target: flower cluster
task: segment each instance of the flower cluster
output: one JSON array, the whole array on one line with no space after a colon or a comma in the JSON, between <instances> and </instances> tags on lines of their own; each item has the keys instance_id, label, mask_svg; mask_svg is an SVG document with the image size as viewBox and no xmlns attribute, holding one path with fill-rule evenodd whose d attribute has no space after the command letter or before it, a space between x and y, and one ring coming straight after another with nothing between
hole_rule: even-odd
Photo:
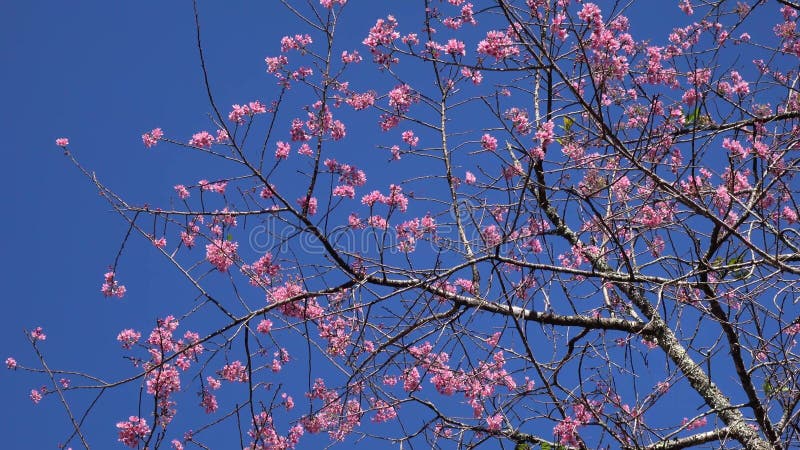
<instances>
[{"instance_id":1,"label":"flower cluster","mask_svg":"<svg viewBox=\"0 0 800 450\"><path fill-rule=\"evenodd\" d=\"M115 274L112 270L104 274L104 282L101 287L101 292L107 297L115 296L121 298L125 295L126 291L126 287L118 283L118 282L115 278Z\"/></svg>"}]
</instances>

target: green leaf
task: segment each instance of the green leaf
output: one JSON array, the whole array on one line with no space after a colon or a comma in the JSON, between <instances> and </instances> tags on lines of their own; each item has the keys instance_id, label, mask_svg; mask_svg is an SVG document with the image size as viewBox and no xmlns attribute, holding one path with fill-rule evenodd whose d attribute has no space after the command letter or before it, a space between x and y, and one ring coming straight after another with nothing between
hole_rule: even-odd
<instances>
[{"instance_id":1,"label":"green leaf","mask_svg":"<svg viewBox=\"0 0 800 450\"><path fill-rule=\"evenodd\" d=\"M774 389L772 385L769 381L765 381L763 385L763 389L765 393L766 394L770 396Z\"/></svg>"},{"instance_id":2,"label":"green leaf","mask_svg":"<svg viewBox=\"0 0 800 450\"><path fill-rule=\"evenodd\" d=\"M550 444L546 442L543 442L539 445L541 446L541 450L550 450L551 448Z\"/></svg>"},{"instance_id":3,"label":"green leaf","mask_svg":"<svg viewBox=\"0 0 800 450\"><path fill-rule=\"evenodd\" d=\"M227 234L226 239L229 241L233 241L233 237L232 234Z\"/></svg>"},{"instance_id":4,"label":"green leaf","mask_svg":"<svg viewBox=\"0 0 800 450\"><path fill-rule=\"evenodd\" d=\"M530 445L526 443L522 442L520 442L516 444L514 450L530 450Z\"/></svg>"},{"instance_id":5,"label":"green leaf","mask_svg":"<svg viewBox=\"0 0 800 450\"><path fill-rule=\"evenodd\" d=\"M700 108L698 106L693 112L688 114L685 116L685 120L686 124L690 124L695 122L696 121L698 117L700 112Z\"/></svg>"},{"instance_id":6,"label":"green leaf","mask_svg":"<svg viewBox=\"0 0 800 450\"><path fill-rule=\"evenodd\" d=\"M567 116L564 116L563 121L563 128L565 132L569 133L574 123L574 121L571 117Z\"/></svg>"},{"instance_id":7,"label":"green leaf","mask_svg":"<svg viewBox=\"0 0 800 450\"><path fill-rule=\"evenodd\" d=\"M745 253L742 253L737 257L729 259L728 262L729 265L741 263L744 259Z\"/></svg>"},{"instance_id":8,"label":"green leaf","mask_svg":"<svg viewBox=\"0 0 800 450\"><path fill-rule=\"evenodd\" d=\"M730 273L731 277L735 280L742 280L747 278L749 273L747 270L738 270Z\"/></svg>"}]
</instances>

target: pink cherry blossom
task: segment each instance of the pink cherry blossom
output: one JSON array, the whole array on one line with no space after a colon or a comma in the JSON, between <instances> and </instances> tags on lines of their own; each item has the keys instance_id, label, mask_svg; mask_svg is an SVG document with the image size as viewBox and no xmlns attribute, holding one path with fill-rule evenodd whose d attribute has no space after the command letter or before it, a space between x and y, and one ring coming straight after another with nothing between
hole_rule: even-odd
<instances>
[{"instance_id":1,"label":"pink cherry blossom","mask_svg":"<svg viewBox=\"0 0 800 450\"><path fill-rule=\"evenodd\" d=\"M346 64L351 63L358 63L362 61L362 58L356 49L353 52L343 51L341 57L342 62Z\"/></svg>"},{"instance_id":2,"label":"pink cherry blossom","mask_svg":"<svg viewBox=\"0 0 800 450\"><path fill-rule=\"evenodd\" d=\"M35 404L37 404L41 401L43 396L42 395L39 390L33 389L30 392L30 397L31 401Z\"/></svg>"},{"instance_id":3,"label":"pink cherry blossom","mask_svg":"<svg viewBox=\"0 0 800 450\"><path fill-rule=\"evenodd\" d=\"M206 260L216 267L221 272L227 272L228 268L233 265L237 257L238 243L226 240L214 239L212 242L206 245Z\"/></svg>"},{"instance_id":4,"label":"pink cherry blossom","mask_svg":"<svg viewBox=\"0 0 800 450\"><path fill-rule=\"evenodd\" d=\"M214 142L214 138L211 134L206 131L201 131L193 135L188 144L191 146L201 148L210 148Z\"/></svg>"},{"instance_id":5,"label":"pink cherry blossom","mask_svg":"<svg viewBox=\"0 0 800 450\"><path fill-rule=\"evenodd\" d=\"M236 360L229 364L226 364L222 369L220 373L221 378L233 382L247 382L248 378L248 374L247 369L240 361Z\"/></svg>"},{"instance_id":6,"label":"pink cherry blossom","mask_svg":"<svg viewBox=\"0 0 800 450\"><path fill-rule=\"evenodd\" d=\"M406 143L411 147L414 147L418 145L419 141L419 137L415 136L413 131L409 130L402 132L402 140Z\"/></svg>"},{"instance_id":7,"label":"pink cherry blossom","mask_svg":"<svg viewBox=\"0 0 800 450\"><path fill-rule=\"evenodd\" d=\"M46 340L46 336L43 331L42 327L36 327L35 329L31 331L31 338L35 340L41 341Z\"/></svg>"},{"instance_id":8,"label":"pink cherry blossom","mask_svg":"<svg viewBox=\"0 0 800 450\"><path fill-rule=\"evenodd\" d=\"M277 141L277 148L275 152L276 159L286 159L288 156L291 150L290 144L282 141Z\"/></svg>"},{"instance_id":9,"label":"pink cherry blossom","mask_svg":"<svg viewBox=\"0 0 800 450\"><path fill-rule=\"evenodd\" d=\"M183 200L189 198L190 194L187 188L183 185L175 185L174 188L179 197Z\"/></svg>"},{"instance_id":10,"label":"pink cherry blossom","mask_svg":"<svg viewBox=\"0 0 800 450\"><path fill-rule=\"evenodd\" d=\"M107 297L115 296L119 298L122 298L126 292L126 287L118 283L118 282L115 278L115 273L112 271L108 271L104 276L104 282L101 287L101 292Z\"/></svg>"},{"instance_id":11,"label":"pink cherry blossom","mask_svg":"<svg viewBox=\"0 0 800 450\"><path fill-rule=\"evenodd\" d=\"M150 429L145 419L137 416L130 416L128 421L118 422L116 426L118 430L118 441L119 441L131 448L136 448L139 444L141 440L145 439L150 432Z\"/></svg>"},{"instance_id":12,"label":"pink cherry blossom","mask_svg":"<svg viewBox=\"0 0 800 450\"><path fill-rule=\"evenodd\" d=\"M468 171L467 171L465 175L465 183L469 185L471 185L475 183L476 182L476 178L474 174L472 172Z\"/></svg>"},{"instance_id":13,"label":"pink cherry blossom","mask_svg":"<svg viewBox=\"0 0 800 450\"><path fill-rule=\"evenodd\" d=\"M346 4L347 0L320 0L320 4L324 7L329 9L333 7L334 4L338 4L342 6Z\"/></svg>"},{"instance_id":14,"label":"pink cherry blossom","mask_svg":"<svg viewBox=\"0 0 800 450\"><path fill-rule=\"evenodd\" d=\"M496 61L513 56L518 55L519 51L515 43L509 35L502 31L495 31L497 30L487 32L485 39L479 42L477 49L478 53L494 57Z\"/></svg>"},{"instance_id":15,"label":"pink cherry blossom","mask_svg":"<svg viewBox=\"0 0 800 450\"><path fill-rule=\"evenodd\" d=\"M687 418L684 418L682 422L682 426L684 426L686 430L692 430L703 427L703 426L707 425L707 418L703 417L698 419L692 420L691 421Z\"/></svg>"},{"instance_id":16,"label":"pink cherry blossom","mask_svg":"<svg viewBox=\"0 0 800 450\"><path fill-rule=\"evenodd\" d=\"M137 343L141 337L141 333L138 332L132 329L124 329L118 334L117 339L121 344L123 349L130 349L133 345Z\"/></svg>"},{"instance_id":17,"label":"pink cherry blossom","mask_svg":"<svg viewBox=\"0 0 800 450\"><path fill-rule=\"evenodd\" d=\"M488 134L484 134L481 138L481 145L483 149L491 151L495 151L497 148L497 139L492 136L493 135Z\"/></svg>"},{"instance_id":18,"label":"pink cherry blossom","mask_svg":"<svg viewBox=\"0 0 800 450\"><path fill-rule=\"evenodd\" d=\"M317 213L317 201L316 197L301 197L297 199L297 203L300 207L302 209L307 211L309 215L313 215Z\"/></svg>"},{"instance_id":19,"label":"pink cherry blossom","mask_svg":"<svg viewBox=\"0 0 800 450\"><path fill-rule=\"evenodd\" d=\"M163 136L163 132L161 128L155 128L149 132L142 135L142 139L144 144L146 148L150 148L154 146L161 140Z\"/></svg>"},{"instance_id":20,"label":"pink cherry blossom","mask_svg":"<svg viewBox=\"0 0 800 450\"><path fill-rule=\"evenodd\" d=\"M489 431L496 432L501 430L504 418L501 414L494 414L496 415L486 417L487 428Z\"/></svg>"},{"instance_id":21,"label":"pink cherry blossom","mask_svg":"<svg viewBox=\"0 0 800 450\"><path fill-rule=\"evenodd\" d=\"M257 331L261 333L265 333L265 334L270 332L272 327L272 322L268 319L264 319L258 324L257 328Z\"/></svg>"}]
</instances>

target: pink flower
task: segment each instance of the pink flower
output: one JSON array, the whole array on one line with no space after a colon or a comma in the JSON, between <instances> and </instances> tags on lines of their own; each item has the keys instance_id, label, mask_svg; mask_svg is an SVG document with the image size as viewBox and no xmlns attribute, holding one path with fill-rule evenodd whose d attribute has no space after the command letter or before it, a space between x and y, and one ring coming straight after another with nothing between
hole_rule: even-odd
<instances>
[{"instance_id":1,"label":"pink flower","mask_svg":"<svg viewBox=\"0 0 800 450\"><path fill-rule=\"evenodd\" d=\"M118 334L117 339L122 345L122 348L126 349L130 349L141 337L141 333L138 332L132 329L124 329Z\"/></svg>"},{"instance_id":2,"label":"pink flower","mask_svg":"<svg viewBox=\"0 0 800 450\"><path fill-rule=\"evenodd\" d=\"M454 56L461 55L465 55L465 46L464 42L454 39L449 39L447 43L444 47L445 52Z\"/></svg>"},{"instance_id":3,"label":"pink flower","mask_svg":"<svg viewBox=\"0 0 800 450\"><path fill-rule=\"evenodd\" d=\"M551 120L540 124L536 133L535 134L535 138L540 141L543 148L553 142L554 138L554 124Z\"/></svg>"},{"instance_id":4,"label":"pink flower","mask_svg":"<svg viewBox=\"0 0 800 450\"><path fill-rule=\"evenodd\" d=\"M313 215L317 213L317 199L314 197L302 197L297 199L297 203L302 209L307 211L309 215Z\"/></svg>"},{"instance_id":5,"label":"pink flower","mask_svg":"<svg viewBox=\"0 0 800 450\"><path fill-rule=\"evenodd\" d=\"M502 59L519 54L519 50L514 44L514 42L509 35L502 31L489 31L486 35L485 39L479 42L477 50L478 53L492 56L497 60Z\"/></svg>"},{"instance_id":6,"label":"pink flower","mask_svg":"<svg viewBox=\"0 0 800 450\"><path fill-rule=\"evenodd\" d=\"M368 36L361 42L368 47L374 54L379 46L389 46L396 39L400 37L400 34L395 30L397 26L397 22L393 16L389 15L386 19L379 18L369 32Z\"/></svg>"},{"instance_id":7,"label":"pink flower","mask_svg":"<svg viewBox=\"0 0 800 450\"><path fill-rule=\"evenodd\" d=\"M346 128L343 122L339 120L334 120L331 125L330 130L332 140L340 140L346 136Z\"/></svg>"},{"instance_id":8,"label":"pink flower","mask_svg":"<svg viewBox=\"0 0 800 450\"><path fill-rule=\"evenodd\" d=\"M312 156L313 152L309 145L307 143L303 143L298 149L298 154L306 156Z\"/></svg>"},{"instance_id":9,"label":"pink flower","mask_svg":"<svg viewBox=\"0 0 800 450\"><path fill-rule=\"evenodd\" d=\"M293 37L289 36L284 36L281 40L281 51L286 52L290 50L304 50L306 46L311 44L313 41L310 35L307 34L303 35L297 34Z\"/></svg>"},{"instance_id":10,"label":"pink flower","mask_svg":"<svg viewBox=\"0 0 800 450\"><path fill-rule=\"evenodd\" d=\"M497 331L499 332L496 332L490 337L486 339L487 344L493 347L497 346L502 335L502 332Z\"/></svg>"},{"instance_id":11,"label":"pink flower","mask_svg":"<svg viewBox=\"0 0 800 450\"><path fill-rule=\"evenodd\" d=\"M799 333L800 333L800 323L795 323L784 329L784 333L790 336L793 336Z\"/></svg>"},{"instance_id":12,"label":"pink flower","mask_svg":"<svg viewBox=\"0 0 800 450\"><path fill-rule=\"evenodd\" d=\"M287 411L293 409L295 405L293 398L286 393L282 393L281 397L284 399L284 405Z\"/></svg>"},{"instance_id":13,"label":"pink flower","mask_svg":"<svg viewBox=\"0 0 800 450\"><path fill-rule=\"evenodd\" d=\"M145 438L150 433L150 429L145 419L135 416L130 416L128 422L118 422L116 426L118 430L118 440L128 446L128 447L135 448L139 445L139 441Z\"/></svg>"},{"instance_id":14,"label":"pink flower","mask_svg":"<svg viewBox=\"0 0 800 450\"><path fill-rule=\"evenodd\" d=\"M149 132L142 135L142 139L144 144L146 148L154 147L163 136L163 132L161 128L155 128Z\"/></svg>"},{"instance_id":15,"label":"pink flower","mask_svg":"<svg viewBox=\"0 0 800 450\"><path fill-rule=\"evenodd\" d=\"M378 400L374 402L373 408L377 410L376 415L371 419L373 422L380 423L386 422L393 419L397 418L397 413L394 407L388 404L382 400Z\"/></svg>"},{"instance_id":16,"label":"pink flower","mask_svg":"<svg viewBox=\"0 0 800 450\"><path fill-rule=\"evenodd\" d=\"M238 248L238 243L226 240L215 239L210 243L206 245L206 259L221 272L227 272L228 268L233 264L236 257L236 253Z\"/></svg>"},{"instance_id":17,"label":"pink flower","mask_svg":"<svg viewBox=\"0 0 800 450\"><path fill-rule=\"evenodd\" d=\"M343 63L347 64L348 63L358 63L362 61L362 57L359 54L357 50L354 50L351 54L347 51L343 51L341 55L341 59Z\"/></svg>"},{"instance_id":18,"label":"pink flower","mask_svg":"<svg viewBox=\"0 0 800 450\"><path fill-rule=\"evenodd\" d=\"M174 188L179 197L184 200L188 198L189 198L190 194L187 188L183 185L175 185Z\"/></svg>"},{"instance_id":19,"label":"pink flower","mask_svg":"<svg viewBox=\"0 0 800 450\"><path fill-rule=\"evenodd\" d=\"M498 413L492 416L488 416L486 419L487 425L487 430L494 432L500 431L503 423L503 415Z\"/></svg>"},{"instance_id":20,"label":"pink flower","mask_svg":"<svg viewBox=\"0 0 800 450\"><path fill-rule=\"evenodd\" d=\"M385 202L385 198L378 190L374 190L368 194L364 195L361 200L362 204L372 207L376 202Z\"/></svg>"},{"instance_id":21,"label":"pink flower","mask_svg":"<svg viewBox=\"0 0 800 450\"><path fill-rule=\"evenodd\" d=\"M591 3L586 3L578 14L579 18L584 21L597 26L602 26L602 20L601 11L599 7L595 4Z\"/></svg>"},{"instance_id":22,"label":"pink flower","mask_svg":"<svg viewBox=\"0 0 800 450\"><path fill-rule=\"evenodd\" d=\"M353 199L355 195L355 191L353 187L348 185L343 185L341 186L337 186L333 189L332 194L333 196L346 197Z\"/></svg>"},{"instance_id":23,"label":"pink flower","mask_svg":"<svg viewBox=\"0 0 800 450\"><path fill-rule=\"evenodd\" d=\"M388 224L387 223L386 219L380 216L376 215L375 215L368 218L367 222L369 226L380 229L386 229Z\"/></svg>"},{"instance_id":24,"label":"pink flower","mask_svg":"<svg viewBox=\"0 0 800 450\"><path fill-rule=\"evenodd\" d=\"M201 391L201 400L200 404L204 409L204 411L208 414L215 412L218 408L218 403L215 395L206 390Z\"/></svg>"},{"instance_id":25,"label":"pink flower","mask_svg":"<svg viewBox=\"0 0 800 450\"><path fill-rule=\"evenodd\" d=\"M342 6L348 1L346 0L320 0L320 5L324 7L329 9L333 7L334 4L338 4Z\"/></svg>"},{"instance_id":26,"label":"pink flower","mask_svg":"<svg viewBox=\"0 0 800 450\"><path fill-rule=\"evenodd\" d=\"M707 420L706 416L701 418L690 421L688 418L684 418L682 422L682 426L685 426L685 430L693 430L707 425Z\"/></svg>"},{"instance_id":27,"label":"pink flower","mask_svg":"<svg viewBox=\"0 0 800 450\"><path fill-rule=\"evenodd\" d=\"M104 277L104 282L101 287L101 291L106 297L117 296L118 298L122 298L126 292L126 289L124 285L120 285L115 279L115 274L112 270L103 275Z\"/></svg>"},{"instance_id":28,"label":"pink flower","mask_svg":"<svg viewBox=\"0 0 800 450\"><path fill-rule=\"evenodd\" d=\"M397 86L389 92L389 105L395 108L398 112L403 113L409 110L412 103L416 101L416 97L414 96L410 86L406 84L402 84Z\"/></svg>"},{"instance_id":29,"label":"pink flower","mask_svg":"<svg viewBox=\"0 0 800 450\"><path fill-rule=\"evenodd\" d=\"M68 138L62 138L64 137L56 139L56 145L61 147L65 147L70 144Z\"/></svg>"},{"instance_id":30,"label":"pink flower","mask_svg":"<svg viewBox=\"0 0 800 450\"><path fill-rule=\"evenodd\" d=\"M406 143L411 147L414 147L418 145L419 141L419 137L415 136L413 131L409 130L402 132L402 140Z\"/></svg>"},{"instance_id":31,"label":"pink flower","mask_svg":"<svg viewBox=\"0 0 800 450\"><path fill-rule=\"evenodd\" d=\"M367 108L373 105L375 100L375 93L370 91L363 93L354 93L348 97L344 102L351 106L355 110L362 110Z\"/></svg>"},{"instance_id":32,"label":"pink flower","mask_svg":"<svg viewBox=\"0 0 800 450\"><path fill-rule=\"evenodd\" d=\"M499 245L502 241L502 237L496 225L491 225L484 228L481 232L481 234L486 243L487 247L493 247Z\"/></svg>"},{"instance_id":33,"label":"pink flower","mask_svg":"<svg viewBox=\"0 0 800 450\"><path fill-rule=\"evenodd\" d=\"M240 361L236 360L231 363L224 366L220 374L222 378L228 381L235 382L247 382L248 378L247 368Z\"/></svg>"},{"instance_id":34,"label":"pink flower","mask_svg":"<svg viewBox=\"0 0 800 450\"><path fill-rule=\"evenodd\" d=\"M17 361L12 357L8 357L5 361L5 363L8 369L11 370L16 369L17 367Z\"/></svg>"},{"instance_id":35,"label":"pink flower","mask_svg":"<svg viewBox=\"0 0 800 450\"><path fill-rule=\"evenodd\" d=\"M46 340L46 336L43 332L43 331L42 327L36 327L31 333L31 337L35 340L42 340L40 341Z\"/></svg>"},{"instance_id":36,"label":"pink flower","mask_svg":"<svg viewBox=\"0 0 800 450\"><path fill-rule=\"evenodd\" d=\"M482 73L478 70L473 70L467 67L462 67L461 74L465 77L471 79L474 85L478 85L482 82L483 78Z\"/></svg>"},{"instance_id":37,"label":"pink flower","mask_svg":"<svg viewBox=\"0 0 800 450\"><path fill-rule=\"evenodd\" d=\"M30 392L30 397L34 404L38 404L42 399L42 395L38 390L34 389L33 388Z\"/></svg>"},{"instance_id":38,"label":"pink flower","mask_svg":"<svg viewBox=\"0 0 800 450\"><path fill-rule=\"evenodd\" d=\"M214 137L206 131L202 131L194 134L188 144L195 147L202 148L210 148L214 141Z\"/></svg>"},{"instance_id":39,"label":"pink flower","mask_svg":"<svg viewBox=\"0 0 800 450\"><path fill-rule=\"evenodd\" d=\"M396 207L402 212L406 212L408 204L408 198L402 193L402 189L400 186L392 184L390 187L390 194L388 197L384 197L384 200L387 205L391 207Z\"/></svg>"},{"instance_id":40,"label":"pink flower","mask_svg":"<svg viewBox=\"0 0 800 450\"><path fill-rule=\"evenodd\" d=\"M481 138L481 144L483 149L491 151L495 151L497 148L497 139L489 134L484 134Z\"/></svg>"},{"instance_id":41,"label":"pink flower","mask_svg":"<svg viewBox=\"0 0 800 450\"><path fill-rule=\"evenodd\" d=\"M349 215L348 222L348 226L353 229L359 229L366 228L364 224L358 216L357 214L353 213Z\"/></svg>"},{"instance_id":42,"label":"pink flower","mask_svg":"<svg viewBox=\"0 0 800 450\"><path fill-rule=\"evenodd\" d=\"M468 171L467 171L465 175L465 183L469 185L471 185L475 183L476 182L476 178L474 174L472 172Z\"/></svg>"},{"instance_id":43,"label":"pink flower","mask_svg":"<svg viewBox=\"0 0 800 450\"><path fill-rule=\"evenodd\" d=\"M227 185L227 181L223 181L214 183L209 183L208 180L201 180L197 182L202 191L216 192L214 193L224 194Z\"/></svg>"},{"instance_id":44,"label":"pink flower","mask_svg":"<svg viewBox=\"0 0 800 450\"><path fill-rule=\"evenodd\" d=\"M160 249L166 248L167 242L165 237L160 237L162 238L152 240L154 246Z\"/></svg>"},{"instance_id":45,"label":"pink flower","mask_svg":"<svg viewBox=\"0 0 800 450\"><path fill-rule=\"evenodd\" d=\"M229 120L235 123L240 124L244 124L244 117L249 115L249 109L246 105L244 106L238 104L234 104L231 111L228 116Z\"/></svg>"},{"instance_id":46,"label":"pink flower","mask_svg":"<svg viewBox=\"0 0 800 450\"><path fill-rule=\"evenodd\" d=\"M417 45L419 42L418 35L415 33L411 33L402 37L401 40L404 44L406 44L410 46Z\"/></svg>"},{"instance_id":47,"label":"pink flower","mask_svg":"<svg viewBox=\"0 0 800 450\"><path fill-rule=\"evenodd\" d=\"M394 115L384 114L380 116L381 121L380 121L379 125L382 131L388 131L392 129L398 125L400 120L400 116ZM395 158L398 159L400 158Z\"/></svg>"},{"instance_id":48,"label":"pink flower","mask_svg":"<svg viewBox=\"0 0 800 450\"><path fill-rule=\"evenodd\" d=\"M216 390L220 388L222 384L219 380L211 376L207 376L206 380L209 386L212 390Z\"/></svg>"},{"instance_id":49,"label":"pink flower","mask_svg":"<svg viewBox=\"0 0 800 450\"><path fill-rule=\"evenodd\" d=\"M268 67L267 71L277 76L281 75L278 73L288 63L288 59L285 55L281 55L276 57L266 57L265 61Z\"/></svg>"},{"instance_id":50,"label":"pink flower","mask_svg":"<svg viewBox=\"0 0 800 450\"><path fill-rule=\"evenodd\" d=\"M257 327L257 331L261 333L265 333L265 334L270 332L273 325L271 321L267 319L263 319L258 325Z\"/></svg>"},{"instance_id":51,"label":"pink flower","mask_svg":"<svg viewBox=\"0 0 800 450\"><path fill-rule=\"evenodd\" d=\"M169 364L165 364L150 372L147 376L146 383L146 390L148 394L164 398L168 398L171 394L180 391L180 376L178 370Z\"/></svg>"},{"instance_id":52,"label":"pink flower","mask_svg":"<svg viewBox=\"0 0 800 450\"><path fill-rule=\"evenodd\" d=\"M785 220L790 224L795 224L798 220L798 215L793 209L788 206L785 206L782 211L782 215Z\"/></svg>"},{"instance_id":53,"label":"pink flower","mask_svg":"<svg viewBox=\"0 0 800 450\"><path fill-rule=\"evenodd\" d=\"M561 421L554 427L553 432L559 439L560 444L571 446L578 446L577 435L577 427L583 424L568 416Z\"/></svg>"},{"instance_id":54,"label":"pink flower","mask_svg":"<svg viewBox=\"0 0 800 450\"><path fill-rule=\"evenodd\" d=\"M277 148L275 154L276 159L286 159L288 156L291 150L290 144L282 141L277 141Z\"/></svg>"}]
</instances>

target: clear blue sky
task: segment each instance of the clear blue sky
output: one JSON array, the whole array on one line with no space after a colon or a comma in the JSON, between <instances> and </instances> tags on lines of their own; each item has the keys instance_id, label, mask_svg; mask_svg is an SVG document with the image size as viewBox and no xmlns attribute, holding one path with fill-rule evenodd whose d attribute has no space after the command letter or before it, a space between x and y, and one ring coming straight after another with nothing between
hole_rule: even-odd
<instances>
[{"instance_id":1,"label":"clear blue sky","mask_svg":"<svg viewBox=\"0 0 800 450\"><path fill-rule=\"evenodd\" d=\"M51 366L87 370L112 378L124 364L114 336L123 328L147 329L155 317L182 312L195 294L186 283L176 283L175 273L158 253L138 239L125 250L123 280L130 292L123 301L104 298L99 291L102 275L113 260L127 227L90 185L70 164L53 142L65 135L82 163L109 185L136 203L148 201L167 203L173 185L215 175L212 162L166 148L144 149L139 135L159 125L175 137L187 137L193 132L207 127L208 102L204 92L195 43L192 10L190 0L122 2L94 1L30 1L7 2L0 17L0 59L5 67L0 77L0 125L3 131L8 205L0 227L0 283L3 287L3 313L0 318L0 359L13 354L22 365L38 364L21 331L42 325L49 338L42 346ZM222 107L255 99L271 100L275 80L264 72L264 56L277 54L280 37L300 32L276 11L278 1L233 1L229 2L201 2L201 16L212 81ZM30 389L38 387L28 375L1 370L0 377L1 418L4 449L53 449L69 431L69 423L54 396L34 407L27 395ZM401 15L401 2L390 2L392 10L364 0L352 0L347 12L356 32L346 37L366 56L368 51L358 45L375 19L389 12ZM108 407L122 395L106 397L87 425L97 448L118 448L114 423L125 416L119 409ZM673 4L657 21L645 11L633 18L634 32L643 25L635 18L646 20L648 31L669 29L680 13ZM377 132L355 140L361 148L372 149ZM378 166L387 154L383 153L364 164ZM409 2L417 9L422 2Z\"/></svg>"}]
</instances>

